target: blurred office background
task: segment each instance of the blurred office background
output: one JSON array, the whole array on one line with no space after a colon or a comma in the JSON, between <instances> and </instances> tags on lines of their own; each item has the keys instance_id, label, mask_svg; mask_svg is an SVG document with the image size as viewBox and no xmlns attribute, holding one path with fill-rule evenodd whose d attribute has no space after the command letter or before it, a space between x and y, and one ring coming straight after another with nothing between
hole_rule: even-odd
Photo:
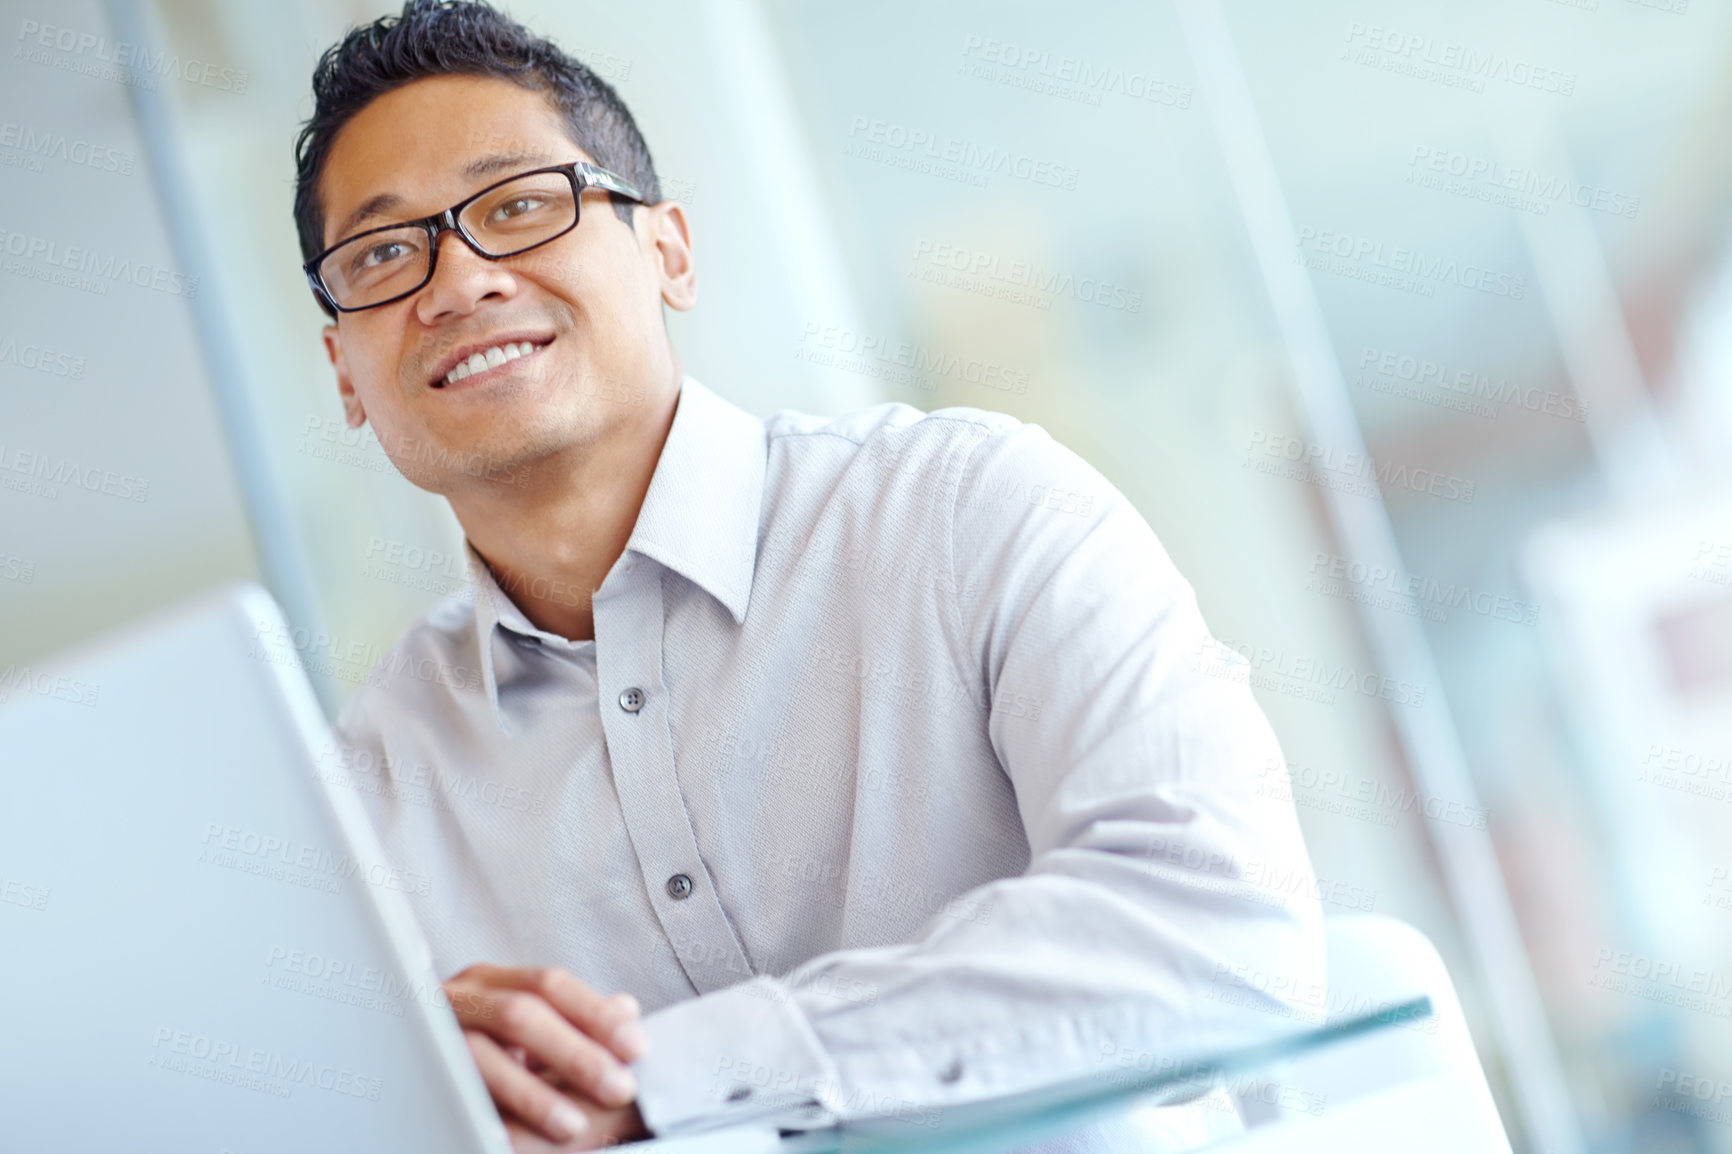
<instances>
[{"instance_id":1,"label":"blurred office background","mask_svg":"<svg viewBox=\"0 0 1732 1154\"><path fill-rule=\"evenodd\" d=\"M751 411L835 412L882 401L995 408L1043 425L1131 496L1192 582L1216 637L1249 656L1258 694L1282 738L1327 909L1370 909L1413 921L1444 951L1518 1151L1732 1151L1732 147L1732 7L1703 0L1381 0L838 4L793 0L679 0L651 7L569 0L505 3L616 84L644 128L667 191L691 207L701 271L699 309L669 321L687 371ZM341 701L416 613L464 584L460 537L442 504L397 477L374 440L345 429L291 227L292 146L319 51L391 6L369 0L5 1L0 122L0 692L29 692L33 662L201 588L234 577L264 578L288 605L328 706Z\"/></svg>"}]
</instances>

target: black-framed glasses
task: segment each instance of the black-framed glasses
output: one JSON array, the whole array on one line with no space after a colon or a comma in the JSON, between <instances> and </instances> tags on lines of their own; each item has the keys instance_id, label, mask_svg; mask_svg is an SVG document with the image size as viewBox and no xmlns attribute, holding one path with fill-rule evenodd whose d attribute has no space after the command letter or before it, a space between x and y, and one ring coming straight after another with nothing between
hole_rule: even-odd
<instances>
[{"instance_id":1,"label":"black-framed glasses","mask_svg":"<svg viewBox=\"0 0 1732 1154\"><path fill-rule=\"evenodd\" d=\"M405 298L423 288L434 275L440 233L453 230L474 253L492 261L520 254L563 236L578 225L580 194L585 187L596 187L640 203L647 203L637 188L618 175L583 161L522 172L492 185L435 215L367 230L326 249L303 266L316 297L330 315L373 308Z\"/></svg>"}]
</instances>

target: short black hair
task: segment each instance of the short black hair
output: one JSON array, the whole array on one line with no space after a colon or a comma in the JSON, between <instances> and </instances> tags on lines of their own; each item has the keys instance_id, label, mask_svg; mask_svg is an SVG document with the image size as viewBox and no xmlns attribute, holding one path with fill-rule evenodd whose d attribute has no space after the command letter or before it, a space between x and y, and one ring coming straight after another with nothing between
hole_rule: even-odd
<instances>
[{"instance_id":1,"label":"short black hair","mask_svg":"<svg viewBox=\"0 0 1732 1154\"><path fill-rule=\"evenodd\" d=\"M415 80L444 75L472 75L502 79L546 95L563 117L568 136L597 163L630 181L652 205L662 198L649 149L628 109L613 88L582 63L482 0L406 0L401 13L355 28L322 54L313 71L314 111L297 136L294 215L304 262L323 250L323 209L317 194L317 184L337 132L374 99ZM613 196L615 211L626 224L632 224L632 202Z\"/></svg>"}]
</instances>

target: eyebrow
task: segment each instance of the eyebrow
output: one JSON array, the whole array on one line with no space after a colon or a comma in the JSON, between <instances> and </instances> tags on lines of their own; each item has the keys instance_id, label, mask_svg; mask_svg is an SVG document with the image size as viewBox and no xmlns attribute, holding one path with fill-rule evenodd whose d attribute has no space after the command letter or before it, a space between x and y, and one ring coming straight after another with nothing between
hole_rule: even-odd
<instances>
[{"instance_id":1,"label":"eyebrow","mask_svg":"<svg viewBox=\"0 0 1732 1154\"><path fill-rule=\"evenodd\" d=\"M468 178L476 179L508 170L554 163L545 153L520 151L490 154L472 161L463 168L462 175ZM335 233L339 241L350 236L359 225L374 218L385 218L389 224L394 210L405 203L402 197L394 193L380 193L370 198L346 217Z\"/></svg>"},{"instance_id":2,"label":"eyebrow","mask_svg":"<svg viewBox=\"0 0 1732 1154\"><path fill-rule=\"evenodd\" d=\"M387 210L403 203L402 198L392 192L374 195L348 216L336 230L337 243L350 236L359 224L372 218L388 216Z\"/></svg>"},{"instance_id":3,"label":"eyebrow","mask_svg":"<svg viewBox=\"0 0 1732 1154\"><path fill-rule=\"evenodd\" d=\"M466 177L477 178L493 174L501 171L525 166L546 165L555 163L546 153L518 151L520 152L497 153L482 157L472 161L462 170Z\"/></svg>"}]
</instances>

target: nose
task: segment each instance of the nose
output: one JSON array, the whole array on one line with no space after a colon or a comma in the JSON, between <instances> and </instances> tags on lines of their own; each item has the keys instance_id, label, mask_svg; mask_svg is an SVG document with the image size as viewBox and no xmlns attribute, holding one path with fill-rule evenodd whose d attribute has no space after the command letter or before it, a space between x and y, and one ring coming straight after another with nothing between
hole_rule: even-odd
<instances>
[{"instance_id":1,"label":"nose","mask_svg":"<svg viewBox=\"0 0 1732 1154\"><path fill-rule=\"evenodd\" d=\"M434 274L415 301L420 322L430 325L446 319L471 313L482 302L490 299L508 301L517 291L517 279L503 263L486 259L475 252L454 229L442 229L436 242Z\"/></svg>"}]
</instances>

